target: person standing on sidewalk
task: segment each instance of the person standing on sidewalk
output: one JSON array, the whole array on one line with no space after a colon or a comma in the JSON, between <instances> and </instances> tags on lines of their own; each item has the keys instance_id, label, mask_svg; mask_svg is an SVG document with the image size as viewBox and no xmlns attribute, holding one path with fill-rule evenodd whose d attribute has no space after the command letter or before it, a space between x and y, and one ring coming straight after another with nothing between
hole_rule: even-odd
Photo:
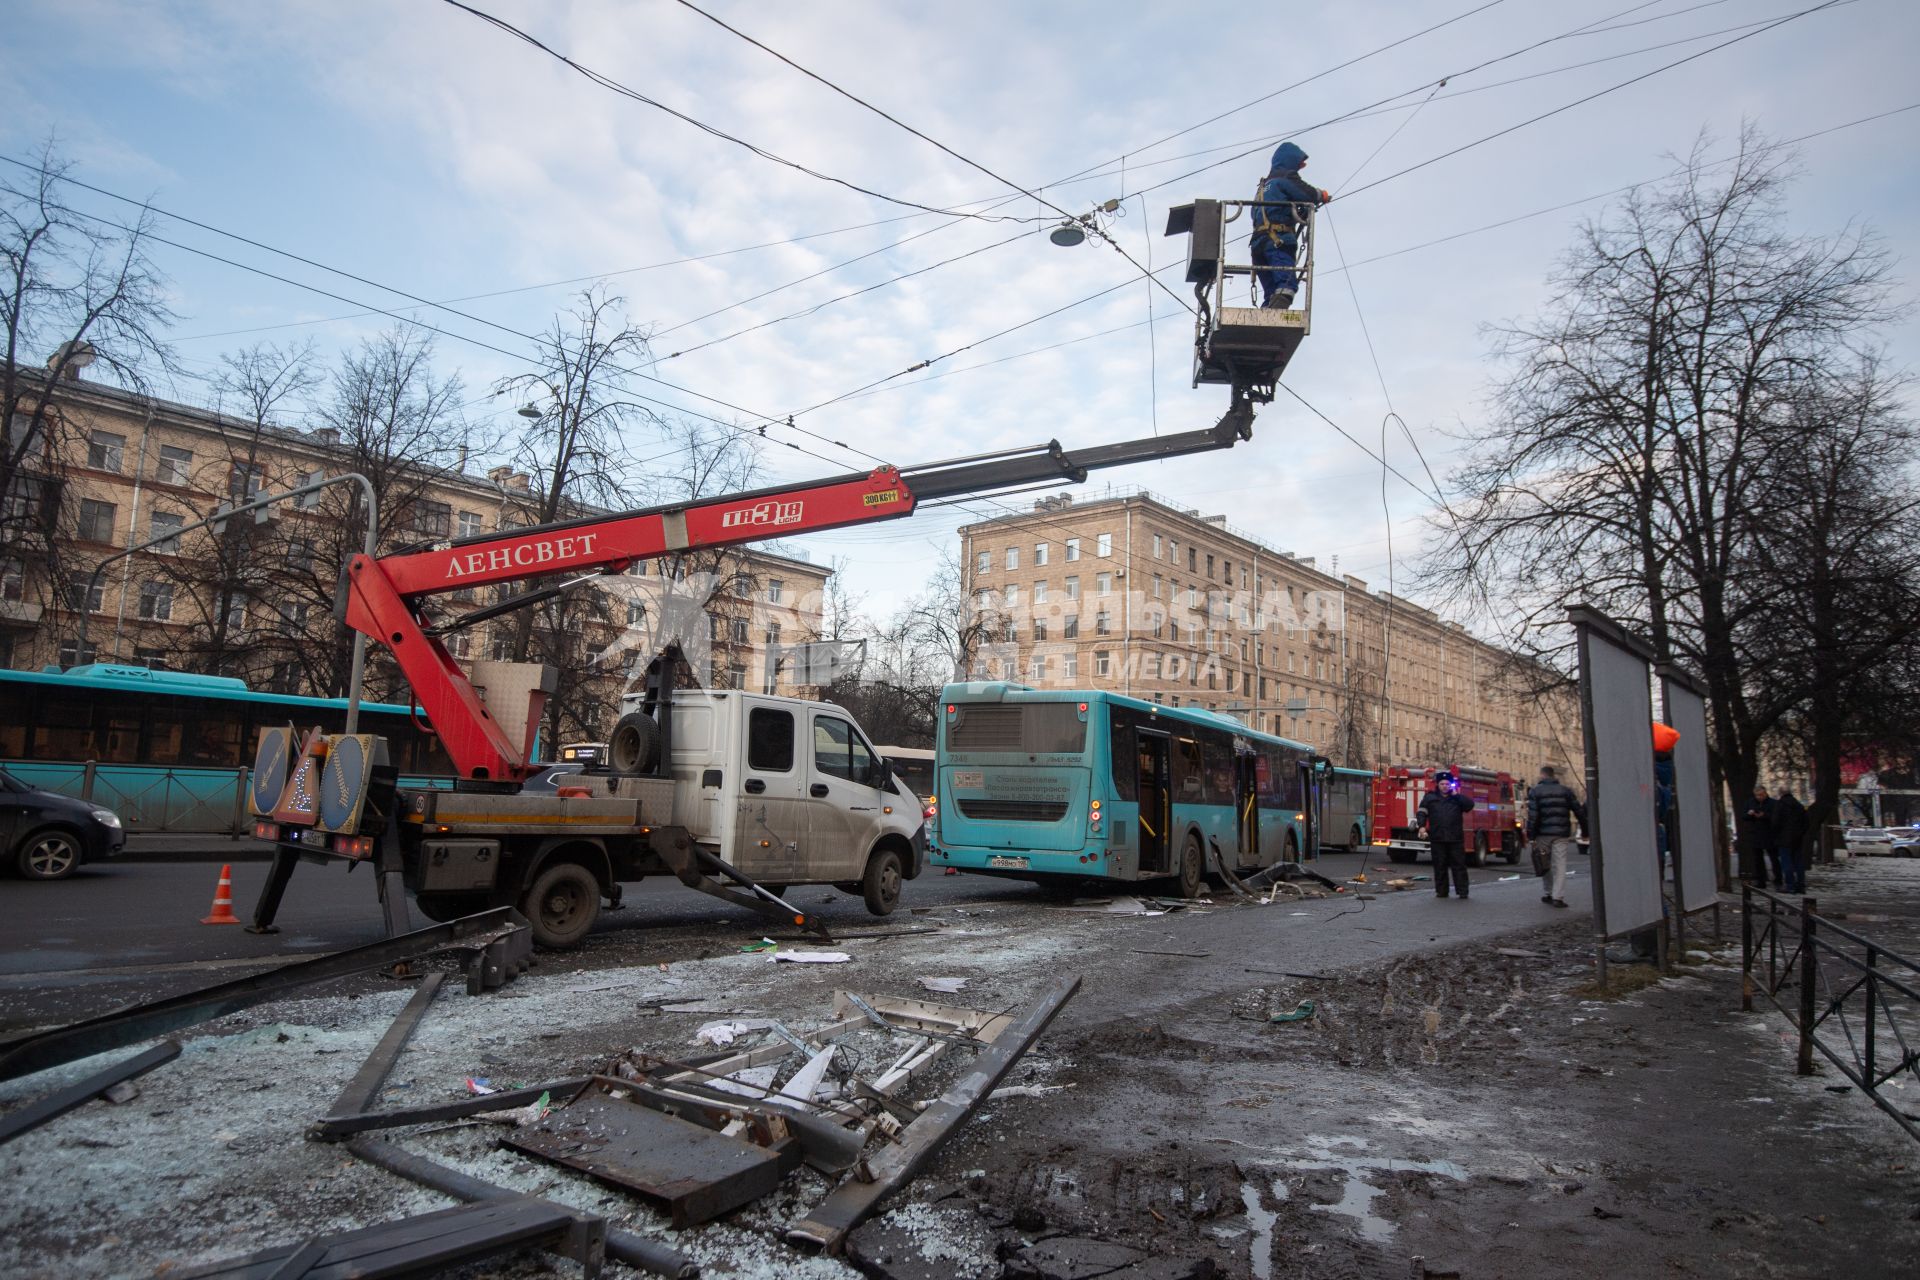
<instances>
[{"instance_id":1,"label":"person standing on sidewalk","mask_svg":"<svg viewBox=\"0 0 1920 1280\"><path fill-rule=\"evenodd\" d=\"M1586 816L1584 806L1572 789L1559 781L1554 765L1542 764L1537 782L1528 792L1526 833L1533 845L1536 865L1543 867L1542 875L1546 880L1541 902L1560 908L1568 907L1564 897L1568 860L1574 850L1575 820L1584 831Z\"/></svg>"},{"instance_id":2,"label":"person standing on sidewalk","mask_svg":"<svg viewBox=\"0 0 1920 1280\"><path fill-rule=\"evenodd\" d=\"M1807 812L1804 805L1794 797L1790 789L1783 789L1782 794L1774 803L1770 829L1770 841L1776 851L1778 871L1786 893L1801 894L1806 893L1806 874L1810 860L1806 846Z\"/></svg>"},{"instance_id":3,"label":"person standing on sidewalk","mask_svg":"<svg viewBox=\"0 0 1920 1280\"><path fill-rule=\"evenodd\" d=\"M1433 860L1436 897L1448 898L1450 882L1459 899L1469 898L1469 882L1464 849L1464 814L1474 808L1475 801L1459 793L1459 780L1449 772L1439 772L1419 808L1419 826L1427 835Z\"/></svg>"},{"instance_id":4,"label":"person standing on sidewalk","mask_svg":"<svg viewBox=\"0 0 1920 1280\"><path fill-rule=\"evenodd\" d=\"M1766 888L1770 880L1784 888L1785 878L1779 863L1778 848L1774 836L1776 802L1771 798L1765 785L1755 785L1753 798L1744 815L1749 825L1750 839L1754 852L1754 881L1759 888Z\"/></svg>"}]
</instances>

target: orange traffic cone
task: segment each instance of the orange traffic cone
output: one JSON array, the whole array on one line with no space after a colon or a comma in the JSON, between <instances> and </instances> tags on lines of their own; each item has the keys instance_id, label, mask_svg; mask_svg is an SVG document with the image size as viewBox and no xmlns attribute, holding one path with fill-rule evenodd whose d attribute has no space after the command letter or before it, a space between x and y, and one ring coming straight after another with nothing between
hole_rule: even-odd
<instances>
[{"instance_id":1,"label":"orange traffic cone","mask_svg":"<svg viewBox=\"0 0 1920 1280\"><path fill-rule=\"evenodd\" d=\"M233 912L231 889L231 864L223 864L216 889L210 914L202 919L201 924L208 925L241 924Z\"/></svg>"}]
</instances>

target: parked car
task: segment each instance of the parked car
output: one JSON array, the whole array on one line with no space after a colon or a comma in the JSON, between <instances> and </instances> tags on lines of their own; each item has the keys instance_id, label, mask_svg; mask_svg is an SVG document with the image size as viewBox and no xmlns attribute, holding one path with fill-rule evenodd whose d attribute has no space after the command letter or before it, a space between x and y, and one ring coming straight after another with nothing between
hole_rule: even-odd
<instances>
[{"instance_id":1,"label":"parked car","mask_svg":"<svg viewBox=\"0 0 1920 1280\"><path fill-rule=\"evenodd\" d=\"M521 784L522 792L553 793L560 785L567 785L567 780L582 772L582 766L574 763L548 764L541 767Z\"/></svg>"},{"instance_id":2,"label":"parked car","mask_svg":"<svg viewBox=\"0 0 1920 1280\"><path fill-rule=\"evenodd\" d=\"M1920 825L1908 827L1862 827L1848 828L1845 833L1845 842L1848 854L1852 856L1887 856L1913 858L1920 857Z\"/></svg>"},{"instance_id":3,"label":"parked car","mask_svg":"<svg viewBox=\"0 0 1920 1280\"><path fill-rule=\"evenodd\" d=\"M82 863L116 855L124 846L124 828L115 812L96 804L29 786L0 768L0 848L6 851L5 863L29 880L54 880L69 877Z\"/></svg>"}]
</instances>

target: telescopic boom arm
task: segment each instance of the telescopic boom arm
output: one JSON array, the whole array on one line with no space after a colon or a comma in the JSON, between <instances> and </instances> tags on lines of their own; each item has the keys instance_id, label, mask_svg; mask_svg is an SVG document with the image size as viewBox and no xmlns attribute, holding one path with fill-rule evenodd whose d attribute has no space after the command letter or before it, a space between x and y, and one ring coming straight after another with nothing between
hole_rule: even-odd
<instances>
[{"instance_id":1,"label":"telescopic boom arm","mask_svg":"<svg viewBox=\"0 0 1920 1280\"><path fill-rule=\"evenodd\" d=\"M355 556L349 566L348 624L382 644L393 654L462 779L516 783L531 773L525 744L511 741L449 650L422 617L421 602L436 594L566 573L622 573L639 561L665 555L839 528L911 515L920 502L1065 481L1079 483L1094 470L1227 448L1251 436L1252 407L1238 395L1232 408L1210 429L1067 452L1056 442L1037 447L898 470L886 465L872 471L689 502L493 533L387 557Z\"/></svg>"}]
</instances>

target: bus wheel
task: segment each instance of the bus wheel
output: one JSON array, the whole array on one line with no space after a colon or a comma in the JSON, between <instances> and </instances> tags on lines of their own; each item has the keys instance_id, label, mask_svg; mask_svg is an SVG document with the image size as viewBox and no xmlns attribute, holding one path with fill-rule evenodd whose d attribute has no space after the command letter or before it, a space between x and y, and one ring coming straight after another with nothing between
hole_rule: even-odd
<instances>
[{"instance_id":1,"label":"bus wheel","mask_svg":"<svg viewBox=\"0 0 1920 1280\"><path fill-rule=\"evenodd\" d=\"M872 854L861 887L866 906L872 915L883 916L891 914L898 904L903 880L903 869L898 855L890 850L882 850Z\"/></svg>"},{"instance_id":2,"label":"bus wheel","mask_svg":"<svg viewBox=\"0 0 1920 1280\"><path fill-rule=\"evenodd\" d=\"M1190 835L1184 847L1178 871L1178 890L1181 897L1191 899L1199 897L1204 889L1204 859L1201 845L1197 836Z\"/></svg>"},{"instance_id":3,"label":"bus wheel","mask_svg":"<svg viewBox=\"0 0 1920 1280\"><path fill-rule=\"evenodd\" d=\"M438 922L446 922L484 911L490 906L487 894L475 893L428 893L415 895L415 903L421 913L429 919Z\"/></svg>"},{"instance_id":4,"label":"bus wheel","mask_svg":"<svg viewBox=\"0 0 1920 1280\"><path fill-rule=\"evenodd\" d=\"M1366 840L1360 828L1356 824L1350 830L1348 849L1352 851L1362 851L1366 846Z\"/></svg>"},{"instance_id":5,"label":"bus wheel","mask_svg":"<svg viewBox=\"0 0 1920 1280\"><path fill-rule=\"evenodd\" d=\"M582 941L597 918L601 896L598 882L590 871L577 863L561 861L548 866L536 879L523 898L521 910L531 924L535 942L552 949L571 949Z\"/></svg>"},{"instance_id":6,"label":"bus wheel","mask_svg":"<svg viewBox=\"0 0 1920 1280\"><path fill-rule=\"evenodd\" d=\"M1476 868L1485 868L1488 864L1488 842L1484 832L1476 835L1471 856L1471 865Z\"/></svg>"}]
</instances>

